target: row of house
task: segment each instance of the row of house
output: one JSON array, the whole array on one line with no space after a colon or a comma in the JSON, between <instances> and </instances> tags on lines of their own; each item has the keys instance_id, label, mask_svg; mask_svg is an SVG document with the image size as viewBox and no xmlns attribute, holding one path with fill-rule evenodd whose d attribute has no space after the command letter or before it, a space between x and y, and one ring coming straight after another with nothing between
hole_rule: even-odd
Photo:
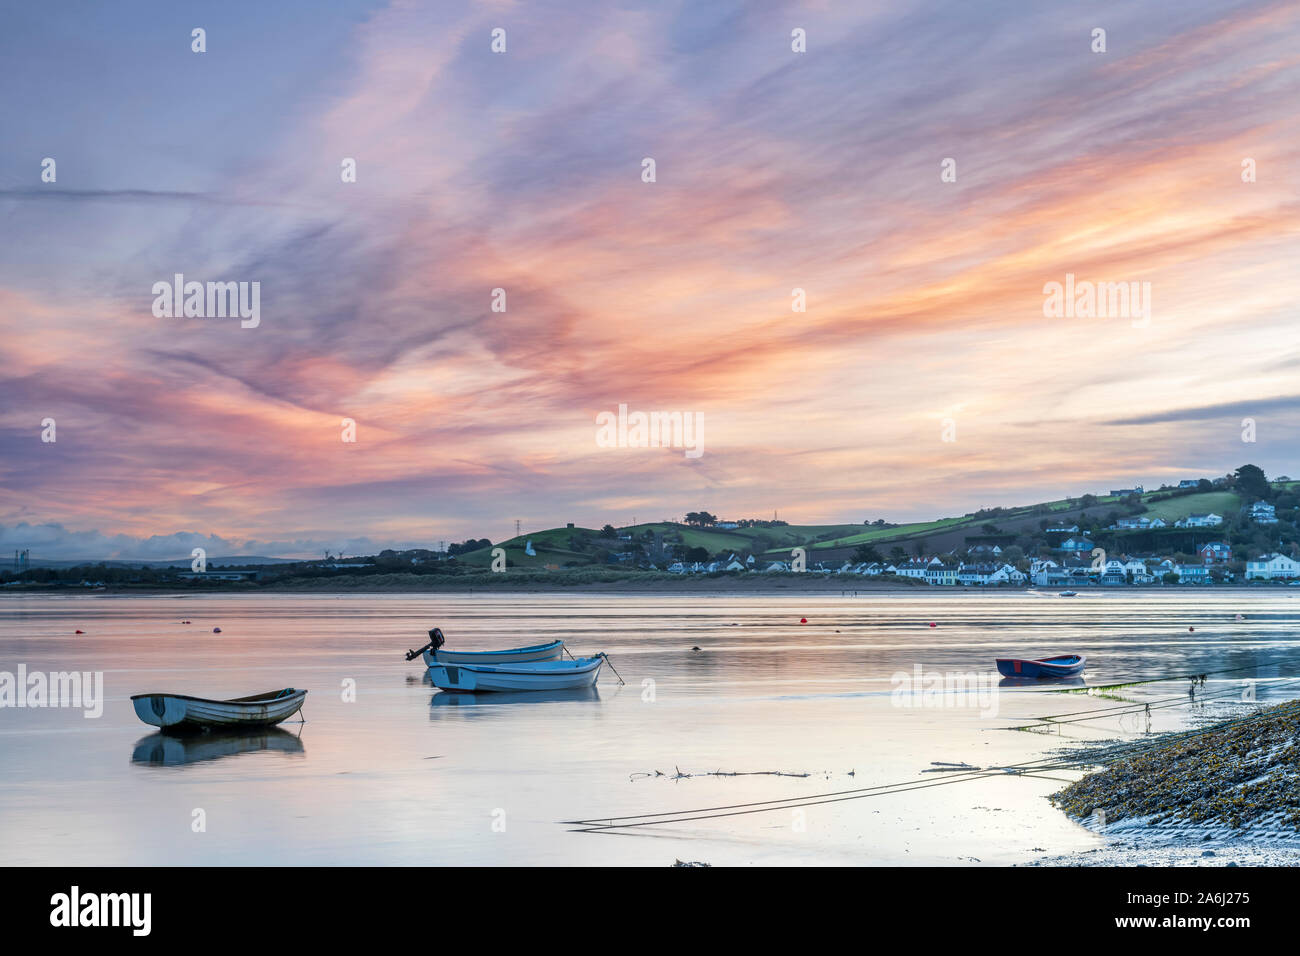
<instances>
[{"instance_id":1,"label":"row of house","mask_svg":"<svg viewBox=\"0 0 1300 956\"><path fill-rule=\"evenodd\" d=\"M1162 518L1149 518L1143 515L1120 518L1107 530L1150 530L1168 527L1168 523ZM1206 514L1191 514L1174 522L1174 528L1217 527L1223 523L1223 517L1214 513ZM1278 523L1275 506L1265 501L1258 501L1252 504L1248 513L1251 520L1257 524L1266 525L1273 525Z\"/></svg>"},{"instance_id":2,"label":"row of house","mask_svg":"<svg viewBox=\"0 0 1300 956\"><path fill-rule=\"evenodd\" d=\"M940 586L982 586L1015 585L1027 583L1027 575L1010 564L1004 563L959 562L945 561L937 556L926 561L918 559L896 565L889 565L898 576L923 580L928 584Z\"/></svg>"},{"instance_id":3,"label":"row of house","mask_svg":"<svg viewBox=\"0 0 1300 956\"><path fill-rule=\"evenodd\" d=\"M1149 519L1145 516L1133 516L1119 519L1107 529L1110 530L1148 530L1164 528L1169 526L1165 520L1158 517ZM1185 517L1175 521L1173 527L1178 528L1188 528L1217 527L1223 523L1223 517L1214 513L1205 514L1190 514Z\"/></svg>"},{"instance_id":4,"label":"row of house","mask_svg":"<svg viewBox=\"0 0 1300 956\"><path fill-rule=\"evenodd\" d=\"M1178 563L1168 558L1126 556L1122 558L1091 561L1084 559L1035 559L1031 564L1029 578L1035 585L1051 587L1083 584L1087 585L1120 586L1130 584L1150 584L1162 581L1167 574L1175 574L1181 583L1207 583L1211 580L1209 563Z\"/></svg>"},{"instance_id":5,"label":"row of house","mask_svg":"<svg viewBox=\"0 0 1300 956\"><path fill-rule=\"evenodd\" d=\"M1199 548L1196 561L1182 562L1156 556L1127 555L1120 557L1089 559L1085 557L1034 558L1027 574L1008 563L963 562L935 557L896 563L866 562L832 567L820 562L806 569L809 573L872 576L892 575L919 580L934 586L992 586L1032 584L1047 587L1078 585L1116 586L1159 583L1172 574L1182 584L1209 584L1212 570L1233 560L1231 547L1225 542L1210 542ZM793 571L791 562L770 560L764 569L752 554L742 560L733 553L728 559L693 563L675 562L666 569L679 574L734 572L776 573ZM1271 553L1247 562L1245 580L1300 580L1300 562L1279 553Z\"/></svg>"}]
</instances>

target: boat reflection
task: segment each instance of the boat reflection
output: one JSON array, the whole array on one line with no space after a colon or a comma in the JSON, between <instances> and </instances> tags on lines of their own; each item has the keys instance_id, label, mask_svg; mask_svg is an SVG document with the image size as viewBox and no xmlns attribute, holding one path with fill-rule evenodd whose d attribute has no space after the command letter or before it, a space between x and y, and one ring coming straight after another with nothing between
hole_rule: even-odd
<instances>
[{"instance_id":1,"label":"boat reflection","mask_svg":"<svg viewBox=\"0 0 1300 956\"><path fill-rule=\"evenodd\" d=\"M546 691L493 692L475 693L451 691L441 691L433 695L430 707L516 704L537 703L599 701L601 696L595 685L587 687Z\"/></svg>"},{"instance_id":2,"label":"boat reflection","mask_svg":"<svg viewBox=\"0 0 1300 956\"><path fill-rule=\"evenodd\" d=\"M1005 677L1000 680L997 686L1001 688L1034 688L1046 691L1087 686L1084 677L1079 677L1050 679L1026 677Z\"/></svg>"},{"instance_id":3,"label":"boat reflection","mask_svg":"<svg viewBox=\"0 0 1300 956\"><path fill-rule=\"evenodd\" d=\"M288 755L299 755L305 752L300 736L279 728L262 728L255 731L224 732L180 735L158 732L142 738L135 743L131 763L150 766L177 767L239 755L264 751L270 751Z\"/></svg>"}]
</instances>

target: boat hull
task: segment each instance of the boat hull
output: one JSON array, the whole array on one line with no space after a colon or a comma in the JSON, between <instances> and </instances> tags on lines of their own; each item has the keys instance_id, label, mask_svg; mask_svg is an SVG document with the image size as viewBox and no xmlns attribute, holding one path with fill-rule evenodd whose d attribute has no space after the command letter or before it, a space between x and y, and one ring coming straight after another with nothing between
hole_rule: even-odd
<instances>
[{"instance_id":1,"label":"boat hull","mask_svg":"<svg viewBox=\"0 0 1300 956\"><path fill-rule=\"evenodd\" d=\"M426 649L422 655L427 667L431 667L441 664L508 664L559 660L563 654L564 644L562 639L544 644L493 651L451 651L441 648L435 651Z\"/></svg>"},{"instance_id":2,"label":"boat hull","mask_svg":"<svg viewBox=\"0 0 1300 956\"><path fill-rule=\"evenodd\" d=\"M146 724L170 730L191 730L271 726L287 719L299 711L308 691L289 688L232 700L211 700L180 695L160 694L133 695L132 700L137 716Z\"/></svg>"},{"instance_id":3,"label":"boat hull","mask_svg":"<svg viewBox=\"0 0 1300 956\"><path fill-rule=\"evenodd\" d=\"M1078 655L1068 655L1060 657L1036 660L1012 659L997 659L998 670L1004 677L1019 678L1054 679L1076 677L1084 671L1087 662L1085 657Z\"/></svg>"},{"instance_id":4,"label":"boat hull","mask_svg":"<svg viewBox=\"0 0 1300 956\"><path fill-rule=\"evenodd\" d=\"M428 669L433 684L442 690L477 692L551 691L590 687L596 683L604 657L595 657L564 661L529 662L509 665L449 664L435 664Z\"/></svg>"}]
</instances>

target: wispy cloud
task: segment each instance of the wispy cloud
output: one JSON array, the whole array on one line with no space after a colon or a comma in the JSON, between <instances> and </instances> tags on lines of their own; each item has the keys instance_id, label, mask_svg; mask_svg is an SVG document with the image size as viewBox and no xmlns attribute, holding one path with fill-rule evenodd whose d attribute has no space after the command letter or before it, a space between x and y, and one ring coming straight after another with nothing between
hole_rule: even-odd
<instances>
[{"instance_id":1,"label":"wispy cloud","mask_svg":"<svg viewBox=\"0 0 1300 956\"><path fill-rule=\"evenodd\" d=\"M514 519L593 523L706 508L819 522L928 516L1255 461L1271 470L1294 471L1288 355L1300 350L1295 331L1300 195L1286 172L1300 157L1290 105L1300 97L1299 14L1291 3L1245 2L1146 10L1115 2L1075 13L1054 4L667 5L627 10L586 3L499 5L400 2L297 29L290 75L256 62L279 25L254 39L237 17L223 32L221 57L167 59L193 110L220 116L211 150L191 139L150 150L174 105L156 84L98 104L122 134L69 142L54 102L0 110L16 130L16 156L76 151L54 184L38 184L35 168L5 167L0 217L32 242L1 267L0 520L106 529L140 539L186 527L234 541L329 541L330 535L411 541L512 532ZM619 404L700 411L710 432L704 459L595 446L594 416ZM193 279L261 282L262 327L152 317L150 287L180 271ZM1045 319L1042 287L1069 272L1087 280L1151 282L1153 321ZM113 38L141 62L169 56L125 18ZM27 21L23 55L39 60L58 43L54 26ZM1260 417L1259 443L1243 448L1237 422ZM489 30L507 27L509 53L490 52ZM1089 32L1107 26L1109 52L1090 53ZM199 91L198 70L220 71L226 85ZM790 52L789 30L807 28L809 52ZM39 442L39 422L58 420L58 444ZM339 441L343 417L358 422L356 445ZM956 158L957 182L939 182L943 158ZM357 183L339 181L344 157L357 160ZM939 441L943 418L956 420L957 443ZM640 181L645 156L657 160L657 183ZM806 290L808 311L791 312L793 288ZM507 312L491 311L493 288L508 292ZM1243 159L1256 161L1257 182L1241 182Z\"/></svg>"}]
</instances>

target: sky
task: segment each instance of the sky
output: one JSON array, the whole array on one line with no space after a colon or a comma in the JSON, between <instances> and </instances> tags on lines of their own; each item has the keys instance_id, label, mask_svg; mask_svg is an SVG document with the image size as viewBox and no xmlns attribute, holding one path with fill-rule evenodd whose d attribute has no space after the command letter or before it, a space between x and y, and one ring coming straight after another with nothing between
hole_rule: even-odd
<instances>
[{"instance_id":1,"label":"sky","mask_svg":"<svg viewBox=\"0 0 1300 956\"><path fill-rule=\"evenodd\" d=\"M6 82L0 118L0 554L24 547L40 558L174 558L200 545L217 554L351 554L552 527L681 518L688 511L813 523L922 519L1226 472L1251 461L1270 474L1300 474L1300 305L1300 7L1293 2L1077 3L345 2L62 4L7 7L0 47ZM259 320L156 315L154 284L193 281L259 283ZM700 427L699 454L601 439L598 417L626 405L630 413L681 412ZM1051 313L1045 288L1135 282L1128 314Z\"/></svg>"}]
</instances>

